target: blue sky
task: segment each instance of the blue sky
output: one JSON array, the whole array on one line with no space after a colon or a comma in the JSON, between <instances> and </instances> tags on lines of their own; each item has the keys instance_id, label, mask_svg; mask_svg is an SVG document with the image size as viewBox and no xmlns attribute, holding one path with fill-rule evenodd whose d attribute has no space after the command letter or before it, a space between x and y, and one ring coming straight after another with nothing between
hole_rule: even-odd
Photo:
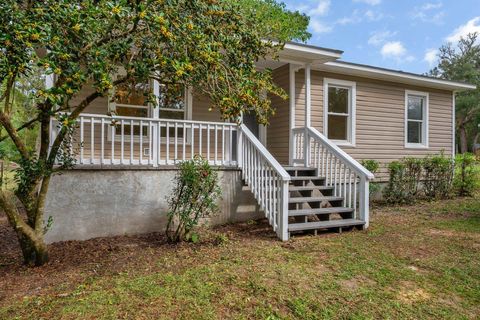
<instances>
[{"instance_id":1,"label":"blue sky","mask_svg":"<svg viewBox=\"0 0 480 320\"><path fill-rule=\"evenodd\" d=\"M448 41L456 43L461 35L476 31L480 33L480 0L416 0L296 0L284 0L288 8L301 11L311 17L309 29L313 36L307 43L337 49L345 51L342 60L419 73L427 72L435 64L437 50L440 46Z\"/></svg>"}]
</instances>

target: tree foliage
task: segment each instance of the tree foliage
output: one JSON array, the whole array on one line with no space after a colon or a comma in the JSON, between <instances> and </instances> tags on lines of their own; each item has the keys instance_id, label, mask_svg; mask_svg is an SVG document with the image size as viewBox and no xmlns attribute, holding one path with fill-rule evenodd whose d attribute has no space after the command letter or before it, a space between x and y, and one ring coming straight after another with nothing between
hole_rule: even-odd
<instances>
[{"instance_id":1,"label":"tree foliage","mask_svg":"<svg viewBox=\"0 0 480 320\"><path fill-rule=\"evenodd\" d=\"M455 47L451 42L439 48L439 64L429 72L430 75L445 79L465 82L477 85L477 89L457 93L456 98L456 124L460 145L461 154L467 152L478 137L479 131L478 125L480 122L480 40L478 33L473 33L461 39Z\"/></svg>"},{"instance_id":2,"label":"tree foliage","mask_svg":"<svg viewBox=\"0 0 480 320\"><path fill-rule=\"evenodd\" d=\"M288 11L284 3L278 3L273 0L230 0L231 2L239 5L244 15L251 15L251 21L257 24L256 28L260 28L260 31L265 38L281 41L289 41L293 40L305 42L312 36L307 30L308 25L310 20L308 16L297 11Z\"/></svg>"},{"instance_id":3,"label":"tree foliage","mask_svg":"<svg viewBox=\"0 0 480 320\"><path fill-rule=\"evenodd\" d=\"M213 108L217 108L225 119L237 119L243 111L256 114L259 122L266 123L274 111L269 100L264 98L266 93L283 97L285 93L272 82L271 71L257 71L255 64L258 59L276 54L284 42L295 38L306 39L305 24L298 23L288 30L288 16L304 18L295 13L288 13L283 6L272 1L253 3L250 12L238 2L226 0L46 0L39 1L20 0L5 0L0 3L0 81L2 85L0 123L5 134L0 140L10 140L18 152L20 167L16 174L18 185L15 194L27 215L25 220L17 207L13 195L6 191L0 192L0 203L18 236L26 263L40 265L49 259L43 238L45 201L51 175L62 169L55 166L55 160L62 157L65 168L74 165L72 159L63 159L69 155L68 144L78 116L96 99L105 95L116 86L132 83L144 83L152 79L164 84L179 84L191 87L211 99ZM32 84L28 91L35 96L34 111L22 125L12 120L12 98L17 84L22 81ZM38 151L29 149L18 132L38 124L40 133ZM52 78L52 86L43 88L30 81L37 71ZM258 13L262 18L280 17L283 23L268 27L258 21ZM50 142L51 117L57 118L61 126L58 135ZM71 103L78 93L87 89L92 93L77 103ZM281 42L265 41L270 35L277 36Z\"/></svg>"}]
</instances>

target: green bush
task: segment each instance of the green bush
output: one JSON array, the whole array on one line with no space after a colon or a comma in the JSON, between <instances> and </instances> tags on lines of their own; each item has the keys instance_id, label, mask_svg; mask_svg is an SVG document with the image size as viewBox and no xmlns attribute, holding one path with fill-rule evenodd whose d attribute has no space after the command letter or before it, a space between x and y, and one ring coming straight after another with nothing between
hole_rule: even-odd
<instances>
[{"instance_id":1,"label":"green bush","mask_svg":"<svg viewBox=\"0 0 480 320\"><path fill-rule=\"evenodd\" d=\"M480 169L477 162L474 154L468 153L456 155L455 162L456 167L454 181L453 185L456 193L461 196L471 196L474 194L475 190L479 188L480 180L479 173Z\"/></svg>"},{"instance_id":2,"label":"green bush","mask_svg":"<svg viewBox=\"0 0 480 320\"><path fill-rule=\"evenodd\" d=\"M418 186L421 176L421 169L422 167L420 159L410 158L406 158L400 161L393 161L388 165L389 177L389 181L387 186L384 191L384 199L389 203L395 204L400 203L405 203L413 201L418 197Z\"/></svg>"},{"instance_id":3,"label":"green bush","mask_svg":"<svg viewBox=\"0 0 480 320\"><path fill-rule=\"evenodd\" d=\"M454 167L454 163L450 157L446 158L442 152L442 154L433 156L426 157L423 161L424 181L424 192L427 197L433 199L443 199L452 197L452 187Z\"/></svg>"},{"instance_id":4,"label":"green bush","mask_svg":"<svg viewBox=\"0 0 480 320\"><path fill-rule=\"evenodd\" d=\"M364 167L373 174L375 175L380 167L380 163L378 161L370 159L364 159L366 160L361 160L361 165ZM376 194L380 189L380 185L379 184L375 182L371 182L370 185L369 191L370 195Z\"/></svg>"},{"instance_id":5,"label":"green bush","mask_svg":"<svg viewBox=\"0 0 480 320\"><path fill-rule=\"evenodd\" d=\"M171 242L179 242L185 240L194 242L198 241L198 235L192 232L193 228L198 224L200 218L212 215L218 208L217 201L222 193L218 184L218 177L217 172L213 170L206 160L199 156L197 156L192 160L185 161L179 164L179 170L175 178L175 186L172 194L168 200L169 206L169 210L167 215L168 219L166 230L167 239Z\"/></svg>"}]
</instances>

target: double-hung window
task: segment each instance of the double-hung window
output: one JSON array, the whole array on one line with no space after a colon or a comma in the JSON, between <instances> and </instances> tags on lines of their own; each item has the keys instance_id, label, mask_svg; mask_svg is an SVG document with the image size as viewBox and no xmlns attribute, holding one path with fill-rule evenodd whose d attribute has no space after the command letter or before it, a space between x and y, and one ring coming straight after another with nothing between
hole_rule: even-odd
<instances>
[{"instance_id":1,"label":"double-hung window","mask_svg":"<svg viewBox=\"0 0 480 320\"><path fill-rule=\"evenodd\" d=\"M410 148L424 148L428 147L428 108L429 98L428 93L412 91L406 91L405 98L406 102L405 119L405 147Z\"/></svg>"},{"instance_id":2,"label":"double-hung window","mask_svg":"<svg viewBox=\"0 0 480 320\"><path fill-rule=\"evenodd\" d=\"M324 134L330 139L339 145L355 145L355 125L356 83L349 81L329 79L324 79Z\"/></svg>"},{"instance_id":3,"label":"double-hung window","mask_svg":"<svg viewBox=\"0 0 480 320\"><path fill-rule=\"evenodd\" d=\"M114 93L109 102L109 111L118 116L138 118L149 118L151 115L149 96L151 88L150 84L146 83L127 83L116 86ZM133 139L139 139L141 129L143 137L147 137L149 133L148 126L144 125L140 126L140 121L133 121ZM124 139L130 141L132 129L131 126L132 121L125 120L123 126ZM115 124L115 135L121 138L122 130L121 120ZM109 141L111 138L111 133L109 129Z\"/></svg>"},{"instance_id":4,"label":"double-hung window","mask_svg":"<svg viewBox=\"0 0 480 320\"><path fill-rule=\"evenodd\" d=\"M166 85L160 83L158 95L159 99L159 118L163 119L182 120L187 118L187 91L183 85L177 84L172 84ZM177 137L180 138L184 136L183 128L177 128ZM175 137L175 128L169 126L169 137ZM166 127L162 127L161 134L162 137L166 137Z\"/></svg>"}]
</instances>

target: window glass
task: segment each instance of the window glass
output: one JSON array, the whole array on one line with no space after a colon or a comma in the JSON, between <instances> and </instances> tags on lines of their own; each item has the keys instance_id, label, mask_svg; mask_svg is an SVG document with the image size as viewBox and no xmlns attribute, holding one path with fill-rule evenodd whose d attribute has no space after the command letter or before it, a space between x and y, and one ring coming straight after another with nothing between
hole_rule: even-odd
<instances>
[{"instance_id":1,"label":"window glass","mask_svg":"<svg viewBox=\"0 0 480 320\"><path fill-rule=\"evenodd\" d=\"M415 120L422 120L423 118L423 113L424 97L414 96L409 96L408 99L408 119Z\"/></svg>"},{"instance_id":2,"label":"window glass","mask_svg":"<svg viewBox=\"0 0 480 320\"><path fill-rule=\"evenodd\" d=\"M175 84L170 84L168 85L161 85L160 87L159 98L160 108L168 109L183 110L185 109L185 90L183 85Z\"/></svg>"},{"instance_id":3,"label":"window glass","mask_svg":"<svg viewBox=\"0 0 480 320\"><path fill-rule=\"evenodd\" d=\"M340 113L349 114L349 89L347 88L335 87L329 86L328 91L328 109L330 113Z\"/></svg>"},{"instance_id":4,"label":"window glass","mask_svg":"<svg viewBox=\"0 0 480 320\"><path fill-rule=\"evenodd\" d=\"M409 121L408 123L408 127L407 131L408 135L408 143L422 143L422 123L420 122Z\"/></svg>"},{"instance_id":5,"label":"window glass","mask_svg":"<svg viewBox=\"0 0 480 320\"><path fill-rule=\"evenodd\" d=\"M412 144L426 144L425 138L425 125L426 97L419 95L407 95L407 137L407 143Z\"/></svg>"},{"instance_id":6,"label":"window glass","mask_svg":"<svg viewBox=\"0 0 480 320\"><path fill-rule=\"evenodd\" d=\"M348 140L348 116L334 115L329 115L328 122L328 137L329 139L338 140Z\"/></svg>"},{"instance_id":7,"label":"window glass","mask_svg":"<svg viewBox=\"0 0 480 320\"><path fill-rule=\"evenodd\" d=\"M149 84L141 83L132 84L130 83L127 83L119 85L115 88L115 94L113 100L118 104L124 105L147 106L149 105L150 86Z\"/></svg>"}]
</instances>

